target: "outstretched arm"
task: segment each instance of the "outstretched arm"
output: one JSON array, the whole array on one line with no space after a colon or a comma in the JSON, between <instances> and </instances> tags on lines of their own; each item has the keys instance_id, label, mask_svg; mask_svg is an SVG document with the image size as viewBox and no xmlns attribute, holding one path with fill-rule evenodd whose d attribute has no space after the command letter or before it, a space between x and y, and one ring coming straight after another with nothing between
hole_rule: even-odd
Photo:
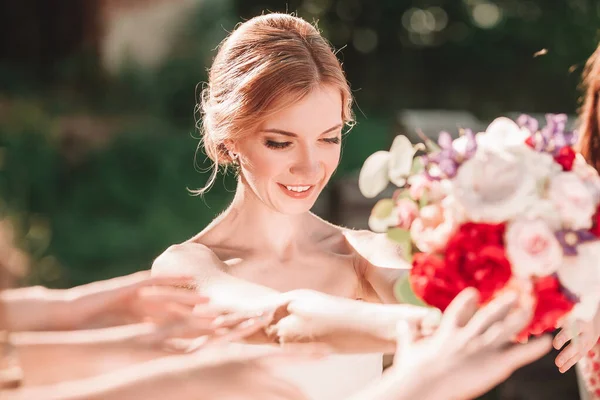
<instances>
[{"instance_id":1,"label":"outstretched arm","mask_svg":"<svg viewBox=\"0 0 600 400\"><path fill-rule=\"evenodd\" d=\"M179 245L173 246L155 260L152 268L153 274L161 275L178 274L192 275L196 277L196 287L199 292L211 298L211 304L227 308L232 311L244 311L272 309L276 311L273 323L261 337L252 336L252 341L263 343L293 343L318 342L331 346L336 352L392 352L395 348L395 326L398 320L404 320L417 328L430 313L429 309L398 304L390 305L367 303L328 295L310 290L300 290L283 293L227 275L227 265L220 261L211 250L200 244L190 242Z\"/></svg>"}]
</instances>

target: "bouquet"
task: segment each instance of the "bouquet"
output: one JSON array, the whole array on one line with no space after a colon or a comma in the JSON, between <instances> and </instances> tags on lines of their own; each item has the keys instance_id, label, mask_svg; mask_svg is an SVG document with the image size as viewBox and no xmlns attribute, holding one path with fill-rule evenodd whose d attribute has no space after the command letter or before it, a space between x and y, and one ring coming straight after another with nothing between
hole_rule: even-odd
<instances>
[{"instance_id":1,"label":"bouquet","mask_svg":"<svg viewBox=\"0 0 600 400\"><path fill-rule=\"evenodd\" d=\"M391 183L397 187L392 197L377 201L369 218L370 230L384 232L399 245L404 257L413 264L407 280L399 283L400 295L406 300L404 289L409 288L417 302L444 310L456 295L466 287L474 287L480 292L480 303L484 304L505 290L517 290L522 301L534 308L533 319L517 339L522 340L553 330L568 317L590 321L594 316L600 301L600 230L598 207L600 200L600 176L573 148L577 135L566 128L567 116L548 114L544 128L533 118L524 114L515 121L505 117L496 118L484 132L474 133L469 129L461 130L456 140L447 132L440 133L437 143L424 137L424 143L412 144L406 136L396 136L390 150L375 152L365 162L359 176L359 187L363 196L375 198Z\"/></svg>"}]
</instances>

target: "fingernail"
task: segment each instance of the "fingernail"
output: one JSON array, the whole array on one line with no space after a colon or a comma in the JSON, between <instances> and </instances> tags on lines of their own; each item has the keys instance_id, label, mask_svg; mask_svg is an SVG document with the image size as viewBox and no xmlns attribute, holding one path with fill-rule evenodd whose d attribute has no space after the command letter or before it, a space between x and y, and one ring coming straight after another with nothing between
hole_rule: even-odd
<instances>
[{"instance_id":1,"label":"fingernail","mask_svg":"<svg viewBox=\"0 0 600 400\"><path fill-rule=\"evenodd\" d=\"M243 322L238 325L237 329L243 329L248 328L256 324L257 323L257 319L255 318L251 318L253 319L249 319Z\"/></svg>"}]
</instances>

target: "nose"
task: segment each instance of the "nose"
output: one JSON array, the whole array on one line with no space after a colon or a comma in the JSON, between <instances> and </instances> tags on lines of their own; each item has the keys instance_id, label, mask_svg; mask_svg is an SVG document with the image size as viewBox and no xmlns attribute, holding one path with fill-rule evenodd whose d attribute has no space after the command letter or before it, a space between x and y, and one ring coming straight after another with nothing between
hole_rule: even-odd
<instances>
[{"instance_id":1,"label":"nose","mask_svg":"<svg viewBox=\"0 0 600 400\"><path fill-rule=\"evenodd\" d=\"M290 174L310 180L318 178L322 168L322 163L318 155L318 150L306 146L300 151L299 151L290 167ZM305 182L309 184L314 182Z\"/></svg>"}]
</instances>

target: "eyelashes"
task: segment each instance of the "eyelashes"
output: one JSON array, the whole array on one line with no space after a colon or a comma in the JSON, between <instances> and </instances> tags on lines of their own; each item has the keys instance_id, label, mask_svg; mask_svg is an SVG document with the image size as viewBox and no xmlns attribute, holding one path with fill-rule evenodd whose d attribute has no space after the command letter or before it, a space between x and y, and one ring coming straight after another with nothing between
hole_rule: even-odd
<instances>
[{"instance_id":1,"label":"eyelashes","mask_svg":"<svg viewBox=\"0 0 600 400\"><path fill-rule=\"evenodd\" d=\"M281 142L270 140L266 140L264 143L266 147L273 149L283 149L288 147L293 143L288 141L286 142ZM321 139L321 141L326 143L333 144L340 144L341 141L339 137L333 137L331 138L327 138Z\"/></svg>"},{"instance_id":2,"label":"eyelashes","mask_svg":"<svg viewBox=\"0 0 600 400\"><path fill-rule=\"evenodd\" d=\"M291 145L291 142L279 142L270 140L266 140L265 143L265 144L268 148L275 149L283 149Z\"/></svg>"}]
</instances>

